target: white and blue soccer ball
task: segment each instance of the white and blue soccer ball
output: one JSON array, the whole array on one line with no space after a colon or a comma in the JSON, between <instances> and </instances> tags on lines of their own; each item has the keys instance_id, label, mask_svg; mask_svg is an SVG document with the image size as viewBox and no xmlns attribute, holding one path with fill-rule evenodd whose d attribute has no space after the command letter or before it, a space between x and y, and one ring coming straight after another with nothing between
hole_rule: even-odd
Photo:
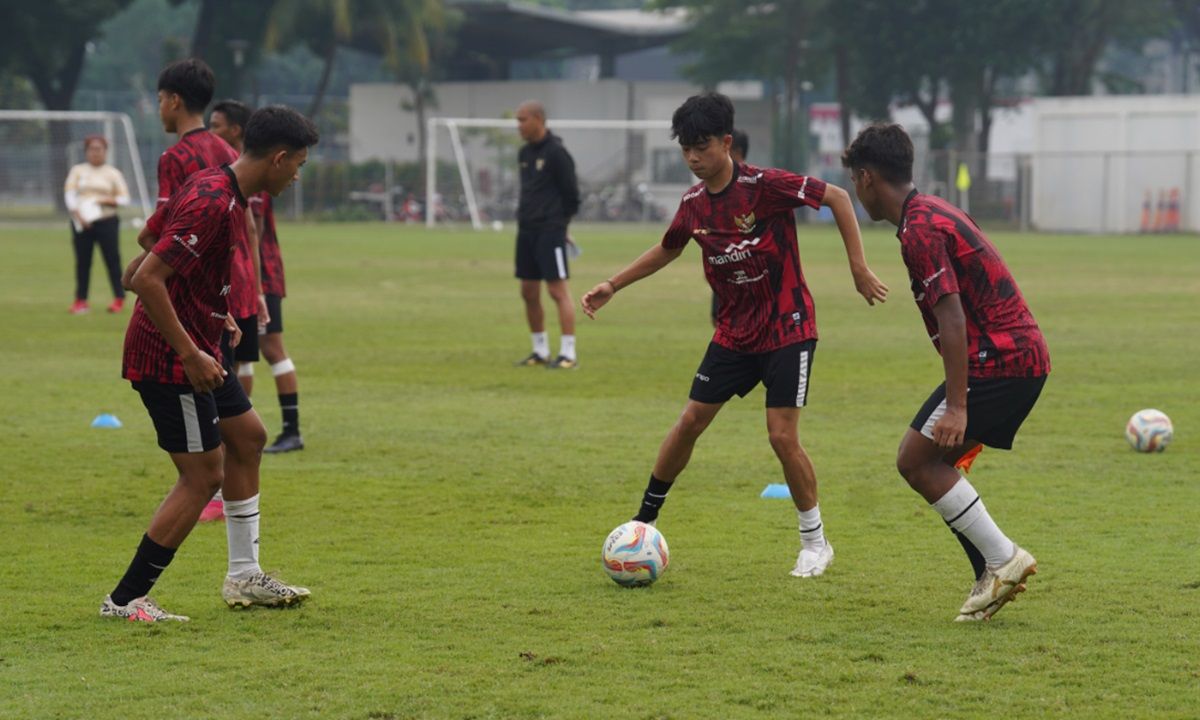
<instances>
[{"instance_id":1,"label":"white and blue soccer ball","mask_svg":"<svg viewBox=\"0 0 1200 720\"><path fill-rule=\"evenodd\" d=\"M616 583L626 587L637 587L649 585L656 581L668 567L669 553L666 540L656 528L648 524L636 521L630 521L619 526L610 533L603 545L602 557L605 570Z\"/></svg>"},{"instance_id":2,"label":"white and blue soccer ball","mask_svg":"<svg viewBox=\"0 0 1200 720\"><path fill-rule=\"evenodd\" d=\"M1173 434L1173 426L1167 415L1156 409L1144 409L1134 414L1128 421L1125 432L1127 440L1134 449L1140 452L1162 452L1172 440Z\"/></svg>"}]
</instances>

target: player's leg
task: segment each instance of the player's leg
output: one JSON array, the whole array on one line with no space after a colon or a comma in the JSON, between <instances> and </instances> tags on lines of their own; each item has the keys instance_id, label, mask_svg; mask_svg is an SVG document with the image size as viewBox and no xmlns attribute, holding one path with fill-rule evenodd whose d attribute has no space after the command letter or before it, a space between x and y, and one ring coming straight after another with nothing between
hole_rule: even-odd
<instances>
[{"instance_id":1,"label":"player's leg","mask_svg":"<svg viewBox=\"0 0 1200 720\"><path fill-rule=\"evenodd\" d=\"M662 443L638 512L633 519L641 522L654 523L670 489L676 479L687 466L697 440L717 415L724 403L706 403L690 399L677 421L668 432Z\"/></svg>"},{"instance_id":2,"label":"player's leg","mask_svg":"<svg viewBox=\"0 0 1200 720\"><path fill-rule=\"evenodd\" d=\"M288 605L303 601L311 594L306 588L289 586L264 573L259 563L260 534L260 468L262 452L267 439L266 429L238 382L229 379L214 395L220 415L220 429L225 448L225 469L222 490L228 542L228 572L222 588L222 597L230 607L257 605L271 606Z\"/></svg>"},{"instance_id":3,"label":"player's leg","mask_svg":"<svg viewBox=\"0 0 1200 720\"><path fill-rule=\"evenodd\" d=\"M538 239L537 256L540 274L546 281L548 291L557 307L561 333L560 350L558 355L547 367L551 369L574 369L577 365L575 334L575 314L574 305L568 286L569 272L566 248L567 237L565 228L547 228Z\"/></svg>"},{"instance_id":4,"label":"player's leg","mask_svg":"<svg viewBox=\"0 0 1200 720\"><path fill-rule=\"evenodd\" d=\"M121 278L123 267L120 260L119 241L119 220L116 216L102 221L98 224L99 241L102 257L106 267L114 299L106 310L111 313L120 312L123 307L125 292L121 285Z\"/></svg>"},{"instance_id":5,"label":"player's leg","mask_svg":"<svg viewBox=\"0 0 1200 720\"><path fill-rule=\"evenodd\" d=\"M91 266L93 251L93 240L91 230L76 231L72 227L73 233L72 238L75 260L75 298L70 310L71 314L82 314L88 312L88 301Z\"/></svg>"},{"instance_id":6,"label":"player's leg","mask_svg":"<svg viewBox=\"0 0 1200 720\"><path fill-rule=\"evenodd\" d=\"M241 340L234 350L234 358L236 366L236 376L247 396L252 395L254 372L254 364L260 359L257 315L243 318L236 318L236 322L242 334Z\"/></svg>"},{"instance_id":7,"label":"player's leg","mask_svg":"<svg viewBox=\"0 0 1200 720\"><path fill-rule=\"evenodd\" d=\"M544 312L541 302L541 288L542 276L539 270L536 255L536 247L537 233L528 229L519 229L516 242L515 257L515 276L520 280L520 291L527 321L531 335L532 351L530 355L517 362L517 366L543 366L550 361L549 341L545 331Z\"/></svg>"},{"instance_id":8,"label":"player's leg","mask_svg":"<svg viewBox=\"0 0 1200 720\"><path fill-rule=\"evenodd\" d=\"M273 443L263 451L269 453L280 453L303 449L304 445L300 431L299 416L298 381L295 366L288 354L283 341L282 300L280 296L268 294L266 298L271 317L266 329L267 333L260 337L262 354L270 364L282 416L282 430Z\"/></svg>"},{"instance_id":9,"label":"player's leg","mask_svg":"<svg viewBox=\"0 0 1200 720\"><path fill-rule=\"evenodd\" d=\"M217 417L215 403L210 393L195 394L190 387L147 383L134 383L155 425L159 446L168 452L179 473L177 482L156 511L125 574L101 606L101 616L148 622L188 619L164 611L146 596L196 523L205 505L222 484L224 461L220 435L214 421Z\"/></svg>"}]
</instances>

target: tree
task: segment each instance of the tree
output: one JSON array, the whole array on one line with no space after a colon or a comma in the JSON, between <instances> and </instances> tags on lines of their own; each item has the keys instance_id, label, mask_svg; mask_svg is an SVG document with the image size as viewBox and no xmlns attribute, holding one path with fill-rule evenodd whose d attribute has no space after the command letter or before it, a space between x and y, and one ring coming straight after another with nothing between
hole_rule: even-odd
<instances>
[{"instance_id":1,"label":"tree","mask_svg":"<svg viewBox=\"0 0 1200 720\"><path fill-rule=\"evenodd\" d=\"M258 0L252 3L241 0L199 0L199 10L193 32L189 56L202 59L212 67L217 80L218 97L242 98L244 79L260 58L269 20L277 0ZM170 0L172 5L178 6L190 0Z\"/></svg>"}]
</instances>

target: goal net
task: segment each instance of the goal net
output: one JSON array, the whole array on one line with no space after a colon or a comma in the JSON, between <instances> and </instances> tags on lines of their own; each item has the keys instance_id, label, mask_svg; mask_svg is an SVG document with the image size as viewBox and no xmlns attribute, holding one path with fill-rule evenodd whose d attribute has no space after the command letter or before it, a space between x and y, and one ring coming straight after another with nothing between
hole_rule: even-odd
<instances>
[{"instance_id":1,"label":"goal net","mask_svg":"<svg viewBox=\"0 0 1200 720\"><path fill-rule=\"evenodd\" d=\"M582 204L576 220L595 222L656 222L671 218L681 195L695 181L681 157L677 144L669 139L669 122L642 120L580 120L552 119L546 126L561 139L574 160ZM445 222L468 222L476 229L498 229L515 220L519 194L518 152L523 143L518 134L516 119L438 118L427 120L426 157L435 161L426 162L424 217L427 226Z\"/></svg>"},{"instance_id":2,"label":"goal net","mask_svg":"<svg viewBox=\"0 0 1200 720\"><path fill-rule=\"evenodd\" d=\"M154 204L148 192L143 165L130 118L125 113L68 111L0 110L0 220L44 220L67 217L63 197L64 182L71 166L85 161L83 138L93 135L103 136L108 142L107 162L123 173L131 195L130 206L121 212L144 220L152 211Z\"/></svg>"}]
</instances>

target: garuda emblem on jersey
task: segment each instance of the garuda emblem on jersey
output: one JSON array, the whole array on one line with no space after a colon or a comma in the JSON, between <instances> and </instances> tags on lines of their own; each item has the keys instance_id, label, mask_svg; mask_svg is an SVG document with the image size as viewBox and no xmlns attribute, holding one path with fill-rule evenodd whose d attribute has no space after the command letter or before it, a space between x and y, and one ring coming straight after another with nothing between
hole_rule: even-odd
<instances>
[{"instance_id":1,"label":"garuda emblem on jersey","mask_svg":"<svg viewBox=\"0 0 1200 720\"><path fill-rule=\"evenodd\" d=\"M751 212L743 216L734 215L733 220L735 225L741 233L746 234L753 232L756 222L755 214Z\"/></svg>"}]
</instances>

